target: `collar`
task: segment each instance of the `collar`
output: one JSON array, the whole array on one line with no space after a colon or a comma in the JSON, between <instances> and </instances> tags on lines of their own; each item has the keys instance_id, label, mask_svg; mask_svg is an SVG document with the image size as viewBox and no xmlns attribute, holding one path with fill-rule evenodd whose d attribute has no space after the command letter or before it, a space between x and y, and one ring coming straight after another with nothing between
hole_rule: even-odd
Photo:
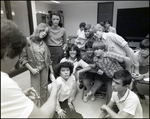
<instances>
[{"instance_id":1,"label":"collar","mask_svg":"<svg viewBox=\"0 0 150 119\"><path fill-rule=\"evenodd\" d=\"M127 87L127 90L123 97L122 96L119 100L119 102L122 102L126 100L130 92L130 91Z\"/></svg>"},{"instance_id":2,"label":"collar","mask_svg":"<svg viewBox=\"0 0 150 119\"><path fill-rule=\"evenodd\" d=\"M107 36L105 32L104 34L103 32L102 39L106 39Z\"/></svg>"}]
</instances>

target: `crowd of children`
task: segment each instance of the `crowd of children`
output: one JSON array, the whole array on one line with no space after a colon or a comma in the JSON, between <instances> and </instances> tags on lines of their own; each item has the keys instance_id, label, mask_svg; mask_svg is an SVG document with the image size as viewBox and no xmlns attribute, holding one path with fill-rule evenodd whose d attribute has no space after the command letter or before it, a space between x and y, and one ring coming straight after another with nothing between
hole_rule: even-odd
<instances>
[{"instance_id":1,"label":"crowd of children","mask_svg":"<svg viewBox=\"0 0 150 119\"><path fill-rule=\"evenodd\" d=\"M77 32L77 38L73 44L67 44L66 37L66 30L60 25L61 21L59 12L57 10L53 10L51 14L51 20L49 25L44 23L40 23L35 30L31 36L27 38L27 45L23 50L20 56L19 60L21 64L27 67L30 72L31 80L31 85L37 92L40 98L33 101L38 107L42 107L47 101L51 94L53 86L53 82L61 85L60 89L57 94L58 97L55 112L53 116L55 118L83 118L81 114L76 112L73 101L76 97L78 89L78 85L81 89L84 85L86 87L87 93L84 95L83 100L86 104L90 98L93 102L95 99L95 94L98 89L105 83L107 87L106 94L106 104L102 106L99 118L103 118L106 116L112 118L116 117L121 118L143 117L142 107L140 103L139 98L135 93L138 93L136 85L138 80L142 80L145 78L149 77L149 70L143 74L140 73L140 66L149 66L149 37L141 41L139 50L134 51L133 49L129 47L128 42L122 37L116 33L116 29L110 26L110 22L108 21L104 22L104 24L96 24L92 26L83 22L80 23L79 28L80 28ZM112 109L115 102L119 110L116 114ZM81 55L81 50L85 49L84 55ZM52 83L48 84L50 79ZM64 52L66 53L64 57Z\"/></svg>"}]
</instances>

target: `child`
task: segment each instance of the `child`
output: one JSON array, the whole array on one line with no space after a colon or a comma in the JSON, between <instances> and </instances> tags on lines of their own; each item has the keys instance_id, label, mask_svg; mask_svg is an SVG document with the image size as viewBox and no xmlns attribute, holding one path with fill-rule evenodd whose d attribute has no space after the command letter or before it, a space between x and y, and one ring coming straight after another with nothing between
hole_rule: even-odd
<instances>
[{"instance_id":1,"label":"child","mask_svg":"<svg viewBox=\"0 0 150 119\"><path fill-rule=\"evenodd\" d=\"M102 105L101 110L102 110L100 115L99 118L106 118L104 117L111 118L143 118L142 106L141 105L139 99L136 94L129 89L128 90L128 85L130 85L132 78L131 74L127 71L128 70L123 69L116 72L115 73L113 77L112 86L113 91L112 96L110 102L106 105ZM116 113L111 109L116 102L117 107L119 108L119 112L117 113ZM106 116L107 115L109 116Z\"/></svg>"},{"instance_id":2,"label":"child","mask_svg":"<svg viewBox=\"0 0 150 119\"><path fill-rule=\"evenodd\" d=\"M134 79L132 90L136 92L138 92L136 88L137 82L139 80L143 80L145 78L149 78L149 40L148 38L143 40L142 40L139 45L140 49L135 52L133 56L133 65L134 63L132 70L133 70L132 73L133 81ZM149 84L145 85L144 86L144 82L142 87L144 88L145 87L144 91L145 90L146 92L146 88L148 93L148 91L147 86L150 86L148 85ZM144 95L138 94L140 97L140 98L145 99ZM145 83L146 84L146 81Z\"/></svg>"},{"instance_id":3,"label":"child","mask_svg":"<svg viewBox=\"0 0 150 119\"><path fill-rule=\"evenodd\" d=\"M111 21L109 20L105 20L107 21L104 21L105 32L109 32L116 33L116 29L115 28L111 26Z\"/></svg>"},{"instance_id":4,"label":"child","mask_svg":"<svg viewBox=\"0 0 150 119\"><path fill-rule=\"evenodd\" d=\"M56 78L57 83L61 85L61 88L58 93L59 97L57 101L56 112L58 113L55 113L53 118L83 118L82 115L76 112L73 103L72 103L75 98L74 95L76 89L75 86L76 86L75 83L76 81L74 75L72 75L74 65L70 62L63 62L59 64L58 65L56 68L56 72L57 70L56 74L57 80ZM49 84L48 89L51 90L51 85L50 86Z\"/></svg>"},{"instance_id":5,"label":"child","mask_svg":"<svg viewBox=\"0 0 150 119\"><path fill-rule=\"evenodd\" d=\"M91 101L95 101L95 97L94 95L99 88L100 88L103 83L103 81L101 79L101 74L100 76L97 72L97 69L95 68L93 59L94 57L94 51L92 47L93 43L93 41L88 41L85 45L86 53L82 58L85 62L89 64L92 69L84 74L83 79L83 83L87 90L87 92L85 96L83 97L83 101L86 102L89 100L90 97Z\"/></svg>"},{"instance_id":6,"label":"child","mask_svg":"<svg viewBox=\"0 0 150 119\"><path fill-rule=\"evenodd\" d=\"M76 75L77 81L81 81L79 79L79 74L90 70L91 68L86 62L81 59L80 49L74 44L70 44L70 46L69 44L66 50L66 57L61 60L60 62L64 62L67 61L73 63L74 67L73 71L73 75ZM82 68L83 69L77 70L80 66Z\"/></svg>"},{"instance_id":7,"label":"child","mask_svg":"<svg viewBox=\"0 0 150 119\"><path fill-rule=\"evenodd\" d=\"M107 95L106 103L108 103L110 99L112 91L111 86L111 81L113 76L115 72L123 69L121 65L118 63L121 62L130 63L130 58L128 57L126 57L116 53L108 51L105 51L105 45L100 41L95 41L92 46L94 50L94 62L95 64L99 69L97 73L100 73L98 74L103 75L103 80L109 79L108 80L108 85L109 85L107 89L107 93L106 97Z\"/></svg>"},{"instance_id":8,"label":"child","mask_svg":"<svg viewBox=\"0 0 150 119\"><path fill-rule=\"evenodd\" d=\"M86 23L85 22L81 22L79 26L79 28L77 32L77 39L75 39L75 43L80 49L84 49L84 46L87 40L85 34L84 30L86 25Z\"/></svg>"},{"instance_id":9,"label":"child","mask_svg":"<svg viewBox=\"0 0 150 119\"><path fill-rule=\"evenodd\" d=\"M21 55L20 62L23 65L27 67L28 70L29 68L31 79L31 86L35 88L35 89L38 93L41 98L40 100L36 100L35 102L38 107L41 107L46 101L49 96L49 94L47 90L48 80L48 75L49 67L52 72L53 72L52 67L51 55L49 50L47 46L44 41L44 40L48 33L48 25L44 23L40 23L37 27L34 32L31 36L27 38L28 45L27 46L23 51Z\"/></svg>"}]
</instances>

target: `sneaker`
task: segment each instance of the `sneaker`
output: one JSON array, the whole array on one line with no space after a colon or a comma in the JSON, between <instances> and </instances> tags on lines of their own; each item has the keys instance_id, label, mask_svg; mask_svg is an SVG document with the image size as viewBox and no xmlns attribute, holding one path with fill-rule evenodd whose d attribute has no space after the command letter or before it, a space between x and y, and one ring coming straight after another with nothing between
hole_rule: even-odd
<instances>
[{"instance_id":1,"label":"sneaker","mask_svg":"<svg viewBox=\"0 0 150 119\"><path fill-rule=\"evenodd\" d=\"M95 101L95 99L96 99L94 94L92 94L91 97L91 101Z\"/></svg>"},{"instance_id":2,"label":"sneaker","mask_svg":"<svg viewBox=\"0 0 150 119\"><path fill-rule=\"evenodd\" d=\"M81 83L79 85L80 90L81 89L85 86Z\"/></svg>"},{"instance_id":3,"label":"sneaker","mask_svg":"<svg viewBox=\"0 0 150 119\"><path fill-rule=\"evenodd\" d=\"M86 103L90 98L92 94L91 91L87 93L88 94L83 97L83 101Z\"/></svg>"}]
</instances>

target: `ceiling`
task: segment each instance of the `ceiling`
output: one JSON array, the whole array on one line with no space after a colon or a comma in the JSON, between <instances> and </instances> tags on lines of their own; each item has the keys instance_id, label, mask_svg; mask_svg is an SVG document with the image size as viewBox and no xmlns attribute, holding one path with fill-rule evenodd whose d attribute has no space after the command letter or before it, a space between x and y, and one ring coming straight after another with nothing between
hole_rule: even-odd
<instances>
[{"instance_id":1,"label":"ceiling","mask_svg":"<svg viewBox=\"0 0 150 119\"><path fill-rule=\"evenodd\" d=\"M105 2L107 1L89 1L83 0L85 1L57 1L60 2L59 5L64 5L67 4L65 5L74 4L87 3L94 3ZM37 2L41 2L51 4L56 4L58 3L50 2L54 0L50 0L48 1L35 1Z\"/></svg>"}]
</instances>

